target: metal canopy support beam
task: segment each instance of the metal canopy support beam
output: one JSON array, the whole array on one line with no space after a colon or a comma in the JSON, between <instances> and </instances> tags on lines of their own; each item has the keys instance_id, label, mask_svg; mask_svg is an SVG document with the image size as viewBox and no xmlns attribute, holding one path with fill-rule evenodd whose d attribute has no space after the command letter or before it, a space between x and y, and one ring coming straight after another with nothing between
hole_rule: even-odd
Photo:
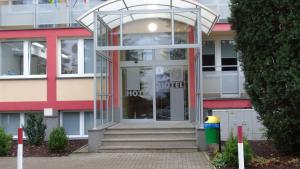
<instances>
[{"instance_id":1,"label":"metal canopy support beam","mask_svg":"<svg viewBox=\"0 0 300 169\"><path fill-rule=\"evenodd\" d=\"M93 116L93 128L96 129L97 127L96 121L97 109L97 99L98 95L97 88L97 64L96 60L97 54L97 50L94 49L96 49L98 45L97 32L98 28L96 27L98 26L97 22L98 22L97 18L97 14L95 11L93 16L94 22L94 29L93 36L94 42L93 47L94 45L93 59L94 63L93 64L93 70L94 74L93 78L94 84L94 100L93 107L94 111Z\"/></svg>"},{"instance_id":2,"label":"metal canopy support beam","mask_svg":"<svg viewBox=\"0 0 300 169\"><path fill-rule=\"evenodd\" d=\"M202 128L203 128L204 119L203 110L203 75L202 70L203 72L202 65L202 41L201 20L200 18L201 14L201 9L200 9L197 14L197 42L199 45L199 46L196 58L197 58L197 62L196 60L197 66L197 73L196 73L198 77L197 76L196 87L197 85L196 94L196 100L198 104L197 104L198 106L196 108L196 112L199 116L198 123L199 121L199 127Z\"/></svg>"},{"instance_id":3,"label":"metal canopy support beam","mask_svg":"<svg viewBox=\"0 0 300 169\"><path fill-rule=\"evenodd\" d=\"M192 12L196 13L198 12L200 8L173 8L171 9L161 9L137 10L130 10L112 11L97 11L99 16L104 15L110 15L108 14L115 15L121 15L119 14L123 13L123 15L136 14L147 14L164 13L171 13L172 11L177 12Z\"/></svg>"},{"instance_id":4,"label":"metal canopy support beam","mask_svg":"<svg viewBox=\"0 0 300 169\"><path fill-rule=\"evenodd\" d=\"M101 51L106 51L123 50L132 50L155 49L182 49L195 48L199 48L199 45L201 44L173 44L175 45L169 44L171 45L156 45L134 46L103 46L105 47L98 46L96 49L96 50Z\"/></svg>"}]
</instances>

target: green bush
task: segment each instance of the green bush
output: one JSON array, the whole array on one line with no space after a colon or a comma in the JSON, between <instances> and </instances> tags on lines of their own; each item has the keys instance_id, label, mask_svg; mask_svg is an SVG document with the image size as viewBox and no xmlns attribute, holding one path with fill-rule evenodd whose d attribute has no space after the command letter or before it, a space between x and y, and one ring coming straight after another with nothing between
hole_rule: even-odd
<instances>
[{"instance_id":1,"label":"green bush","mask_svg":"<svg viewBox=\"0 0 300 169\"><path fill-rule=\"evenodd\" d=\"M8 154L10 152L12 144L12 135L8 134L6 134L3 128L0 128L0 156L4 156Z\"/></svg>"},{"instance_id":2,"label":"green bush","mask_svg":"<svg viewBox=\"0 0 300 169\"><path fill-rule=\"evenodd\" d=\"M25 132L27 136L27 140L30 145L41 145L44 140L45 134L46 125L44 124L43 123L43 115L41 114L29 114L29 118L27 119L27 123L24 127L24 132Z\"/></svg>"},{"instance_id":3,"label":"green bush","mask_svg":"<svg viewBox=\"0 0 300 169\"><path fill-rule=\"evenodd\" d=\"M236 44L236 48L239 52L239 56L245 77L245 88L255 109L260 115L259 119L267 129L267 137L271 140L278 150L283 152L300 154L300 118L299 114L300 106L300 33L299 25L300 12L300 0L231 0L231 18L229 18L232 28L236 33L235 40Z\"/></svg>"},{"instance_id":4,"label":"green bush","mask_svg":"<svg viewBox=\"0 0 300 169\"><path fill-rule=\"evenodd\" d=\"M221 153L217 153L214 158L212 162L212 163L215 167L220 168L226 167L226 163L224 157L225 156Z\"/></svg>"},{"instance_id":5,"label":"green bush","mask_svg":"<svg viewBox=\"0 0 300 169\"><path fill-rule=\"evenodd\" d=\"M50 151L60 152L64 151L68 143L68 141L65 131L66 130L62 127L61 127L54 129L50 134L49 143L48 141L48 146Z\"/></svg>"},{"instance_id":6,"label":"green bush","mask_svg":"<svg viewBox=\"0 0 300 169\"><path fill-rule=\"evenodd\" d=\"M222 154L217 154L213 160L212 164L216 166L217 167L231 166L230 167L238 166L238 144L237 137L233 137L232 134L226 143L224 151ZM246 139L244 137L243 141L244 145L244 158L245 164L249 164L251 162L253 155L252 149L250 145Z\"/></svg>"}]
</instances>

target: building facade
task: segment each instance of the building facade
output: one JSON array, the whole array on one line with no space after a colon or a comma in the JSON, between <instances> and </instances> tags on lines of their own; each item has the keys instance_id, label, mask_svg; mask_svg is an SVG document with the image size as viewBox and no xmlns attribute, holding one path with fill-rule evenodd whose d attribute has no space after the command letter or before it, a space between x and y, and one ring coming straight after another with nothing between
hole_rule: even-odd
<instances>
[{"instance_id":1,"label":"building facade","mask_svg":"<svg viewBox=\"0 0 300 169\"><path fill-rule=\"evenodd\" d=\"M180 17L187 19L189 15L179 11L173 17L172 23L168 18L162 17L165 13L146 14L134 15L129 12L128 17L135 21L124 21L127 17L123 16L123 24L113 26L109 30L105 27L98 28L97 45L102 46L129 46L121 50L105 50L107 57L94 57L96 51L94 41L93 32L81 26L76 20L80 16L103 3L115 3L113 7L103 11L117 11L120 1L116 0L103 1L99 0L58 2L54 4L41 0L36 1L18 0L14 1L0 0L0 126L4 127L6 131L15 135L18 127L23 126L29 113L40 113L44 115L48 134L54 127L63 126L70 138L88 138L88 130L109 122L126 122L131 123L169 121L185 121L195 124L198 119L203 122L203 117L211 114L217 110L251 109L251 103L243 87L244 76L239 63L238 54L234 49L234 33L227 19L230 15L229 0L217 0L211 1L203 0L199 2L220 16L208 34L203 33L201 37L202 50L201 54L202 58L201 74L196 75L195 57L197 53L197 48L151 48L146 46L176 44L195 44L197 40L197 29L191 23L180 21ZM202 118L196 110L198 102L196 95L197 79L201 76L201 104ZM154 11L160 2L152 2L144 1L144 6ZM106 25L114 24L114 19L107 21L102 18ZM145 46L140 49L130 48L130 46ZM178 0L174 0L173 7L175 7Z\"/></svg>"}]
</instances>

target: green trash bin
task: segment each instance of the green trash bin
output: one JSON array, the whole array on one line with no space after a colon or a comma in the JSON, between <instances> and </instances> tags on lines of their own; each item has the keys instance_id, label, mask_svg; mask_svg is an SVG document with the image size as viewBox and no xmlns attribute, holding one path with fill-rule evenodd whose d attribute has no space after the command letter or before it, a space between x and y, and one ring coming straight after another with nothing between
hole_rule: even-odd
<instances>
[{"instance_id":1,"label":"green trash bin","mask_svg":"<svg viewBox=\"0 0 300 169\"><path fill-rule=\"evenodd\" d=\"M209 144L219 144L220 138L220 119L218 117L214 116L208 116L208 120L207 121L206 120L204 124L206 139L206 143Z\"/></svg>"}]
</instances>

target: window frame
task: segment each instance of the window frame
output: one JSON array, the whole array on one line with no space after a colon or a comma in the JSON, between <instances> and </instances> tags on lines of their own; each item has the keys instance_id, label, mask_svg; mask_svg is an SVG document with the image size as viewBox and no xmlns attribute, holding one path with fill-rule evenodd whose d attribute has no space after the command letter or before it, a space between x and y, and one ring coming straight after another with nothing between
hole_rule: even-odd
<instances>
[{"instance_id":1,"label":"window frame","mask_svg":"<svg viewBox=\"0 0 300 169\"><path fill-rule=\"evenodd\" d=\"M92 38L62 38L58 39L58 60L58 67L57 65L58 73L58 77L62 78L66 78L83 77L93 77L93 73L84 73L85 68L84 61L84 40L88 40L86 39L92 40ZM62 70L62 63L61 52L62 48L61 43L62 40L77 40L77 59L78 63L77 64L78 68L78 73L74 74L63 74L61 68Z\"/></svg>"},{"instance_id":2,"label":"window frame","mask_svg":"<svg viewBox=\"0 0 300 169\"><path fill-rule=\"evenodd\" d=\"M206 41L207 42L211 41L212 43L213 41L214 48L214 52L213 56L214 54L213 61L214 59L214 64L210 66L204 66L203 62L204 58L203 49L203 44L202 47L202 55L201 53L202 61L202 71L205 72L213 72L217 71L217 51L216 53L217 48L217 44L215 39L203 39L202 42ZM211 68L214 70L207 70Z\"/></svg>"},{"instance_id":3,"label":"window frame","mask_svg":"<svg viewBox=\"0 0 300 169\"><path fill-rule=\"evenodd\" d=\"M20 118L19 119L19 124L18 128L23 128L23 125L24 127L26 120L25 122L25 118L26 114L37 113L44 113L41 111L31 111L25 112L27 111L23 111L21 112L11 112L11 114L19 114ZM27 139L24 129L23 132L23 139L25 140ZM18 135L12 135L14 140L18 139ZM9 115L9 112L1 112L0 114L1 114L4 113L2 114L8 113Z\"/></svg>"},{"instance_id":4,"label":"window frame","mask_svg":"<svg viewBox=\"0 0 300 169\"><path fill-rule=\"evenodd\" d=\"M91 110L79 111L73 110L75 111L60 111L59 116L59 120L60 124L59 125L60 127L64 127L63 124L63 113L74 112L78 112L79 114L79 133L81 134L77 135L68 135L67 133L67 137L71 139L74 138L88 138L88 135L85 134L84 114L87 112L94 112Z\"/></svg>"},{"instance_id":5,"label":"window frame","mask_svg":"<svg viewBox=\"0 0 300 169\"><path fill-rule=\"evenodd\" d=\"M220 57L221 61L220 59L221 63L220 61L221 66L221 70L222 72L235 71L239 71L240 68L238 67L240 67L239 62L239 56L237 51L235 51L236 53L236 57L230 56L232 57L223 58L222 55L223 57L222 52L222 41L233 41L231 42L235 43L233 39L221 39L220 42ZM223 59L236 59L236 65L223 65L222 62L223 64ZM236 70L226 70L226 68L233 69L231 68L236 68ZM225 68L225 70L222 69Z\"/></svg>"},{"instance_id":6,"label":"window frame","mask_svg":"<svg viewBox=\"0 0 300 169\"><path fill-rule=\"evenodd\" d=\"M23 42L23 74L21 75L0 75L0 80L3 79L43 79L47 77L47 71L46 72L46 74L40 75L31 75L31 62L30 64L31 58L31 52L30 48L31 46L31 42L38 41L45 41L46 45L47 43L47 41L43 39L16 39L12 40L0 40L0 43L11 42ZM46 54L46 70L47 70L47 59L48 57L46 52ZM1 49L1 44L0 47Z\"/></svg>"}]
</instances>

